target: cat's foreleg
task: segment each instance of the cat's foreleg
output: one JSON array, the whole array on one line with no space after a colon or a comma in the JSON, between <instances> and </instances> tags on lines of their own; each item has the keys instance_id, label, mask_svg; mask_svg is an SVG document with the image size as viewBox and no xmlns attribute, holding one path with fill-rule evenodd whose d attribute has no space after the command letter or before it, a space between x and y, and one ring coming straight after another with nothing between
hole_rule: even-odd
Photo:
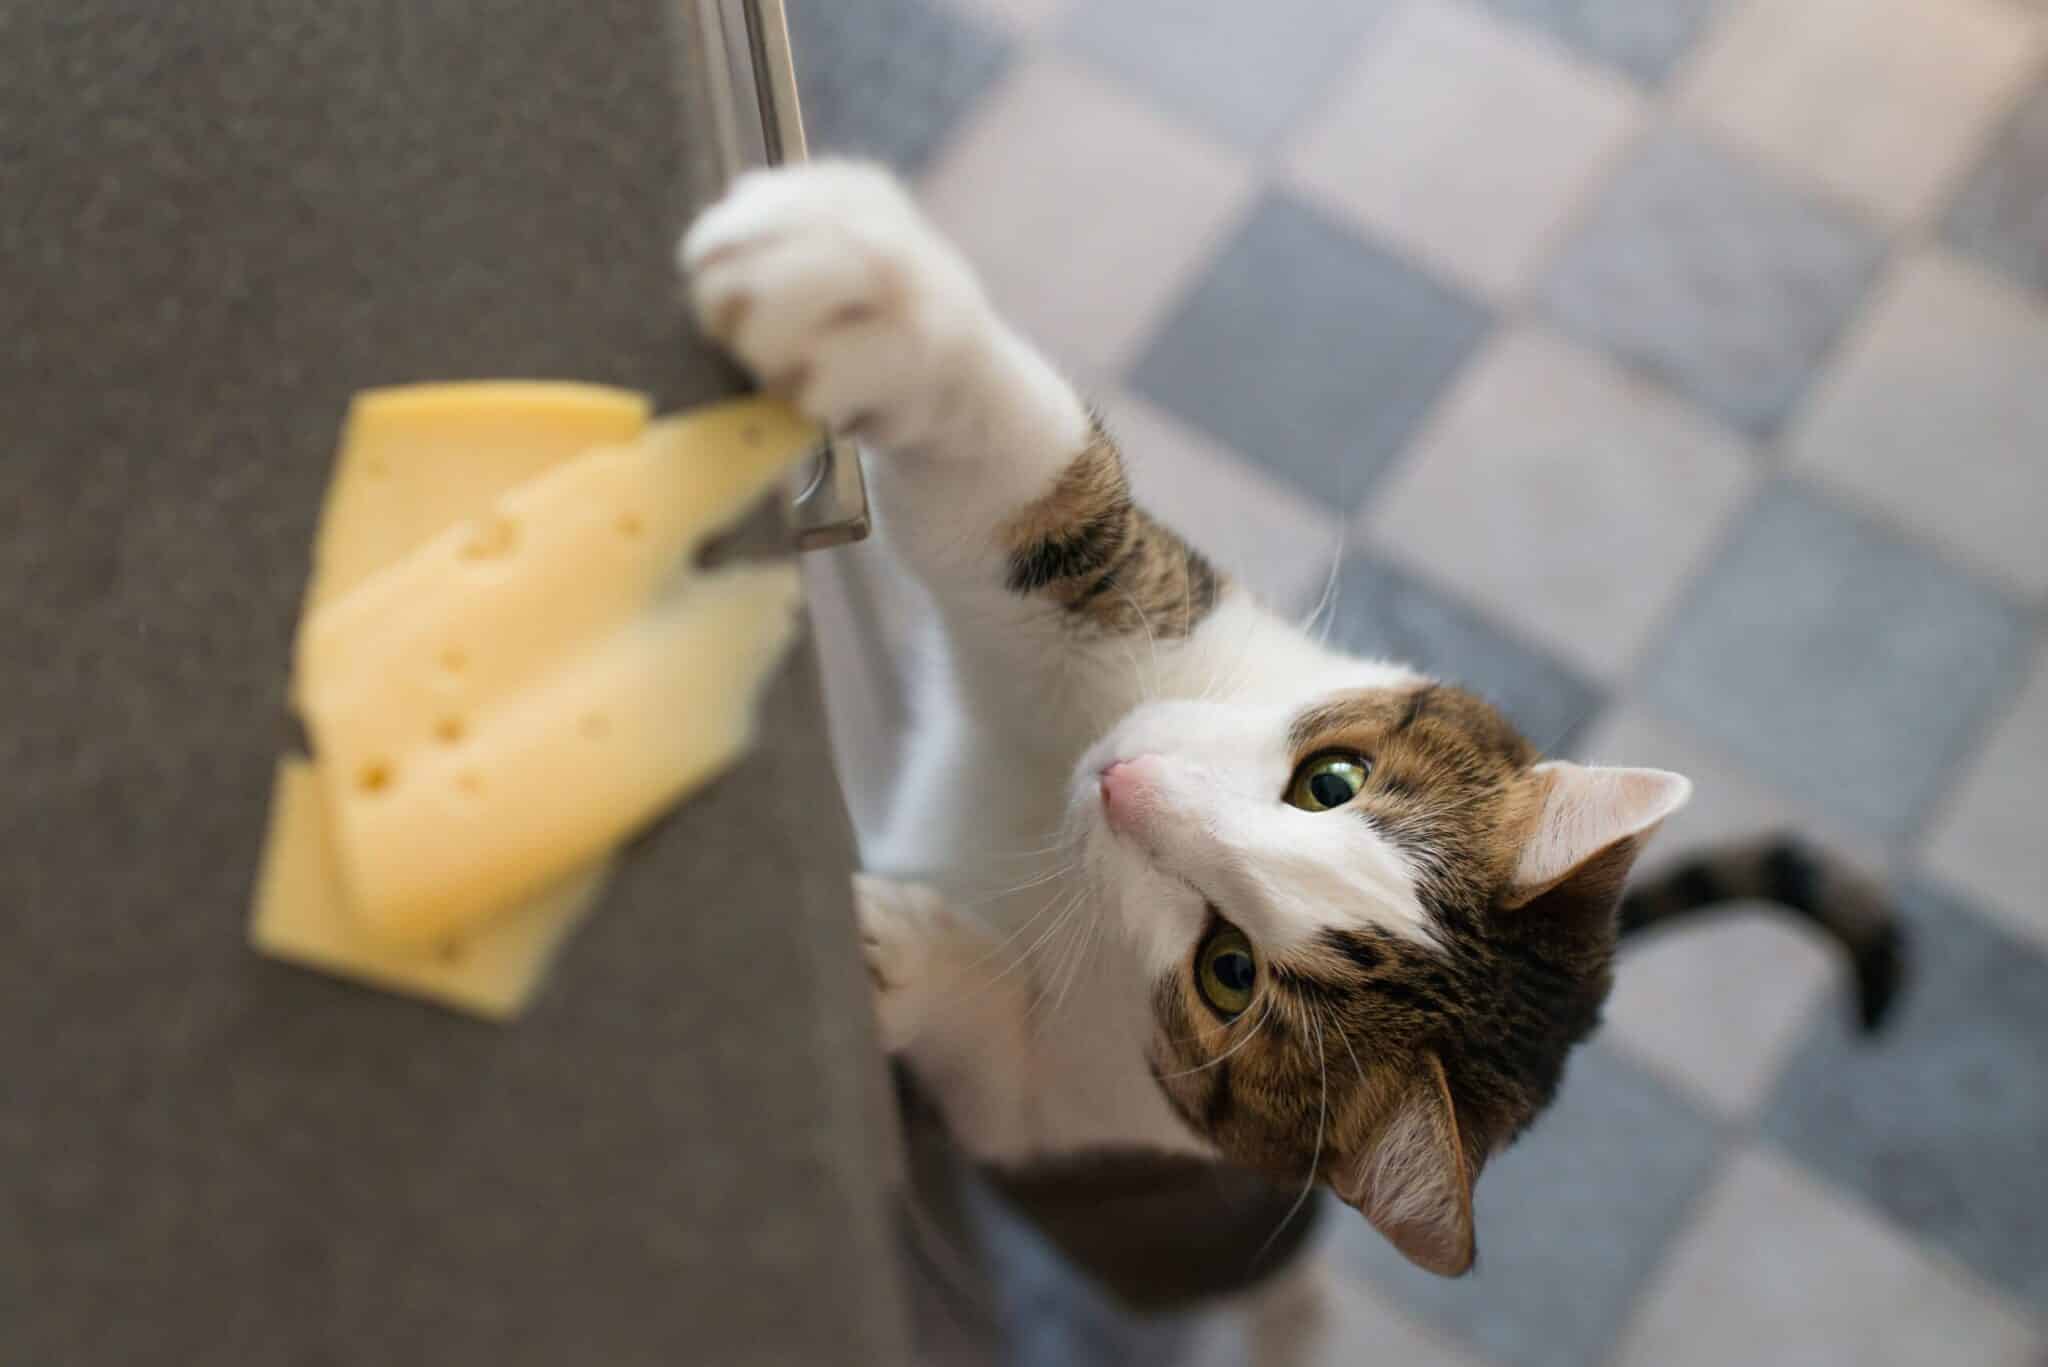
<instances>
[{"instance_id":1,"label":"cat's foreleg","mask_svg":"<svg viewBox=\"0 0 2048 1367\"><path fill-rule=\"evenodd\" d=\"M1215 605L1221 585L1206 561L1133 505L1117 450L1066 380L994 312L971 270L885 171L864 165L823 163L747 175L687 233L681 252L698 316L770 389L786 394L806 412L860 438L877 456L870 469L879 522L892 547L933 592L957 643L1029 675L1122 637L1143 634L1156 642L1185 638Z\"/></svg>"},{"instance_id":2,"label":"cat's foreleg","mask_svg":"<svg viewBox=\"0 0 2048 1367\"><path fill-rule=\"evenodd\" d=\"M952 1134L971 1154L997 1160L1013 1149L1028 1129L1035 1073L1028 1027L1033 981L1028 973L1014 972L1016 945L1006 945L978 921L958 915L939 894L921 884L863 874L854 879L855 903L882 1043L888 1053L904 1062L945 1115Z\"/></svg>"}]
</instances>

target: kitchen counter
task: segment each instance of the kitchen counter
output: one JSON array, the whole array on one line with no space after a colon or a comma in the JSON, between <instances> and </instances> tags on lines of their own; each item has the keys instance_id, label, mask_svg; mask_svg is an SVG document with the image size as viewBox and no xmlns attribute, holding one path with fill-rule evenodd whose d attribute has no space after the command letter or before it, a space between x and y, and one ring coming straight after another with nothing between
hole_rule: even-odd
<instances>
[{"instance_id":1,"label":"kitchen counter","mask_svg":"<svg viewBox=\"0 0 2048 1367\"><path fill-rule=\"evenodd\" d=\"M484 0L461 6L295 0L165 8L97 0L0 0L10 80L0 87L0 412L0 581L8 646L0 655L0 1078L0 1335L8 1361L61 1364L877 1363L905 1354L891 1202L892 1141L847 897L852 843L830 768L815 658L803 649L770 694L757 753L641 840L527 1016L500 1029L263 959L245 947L245 920L276 756L290 741L282 691L309 543L347 396L363 387L424 378L556 375L646 389L667 408L729 392L736 379L683 329L668 254L692 197L691 66L672 16L655 0Z\"/></svg>"}]
</instances>

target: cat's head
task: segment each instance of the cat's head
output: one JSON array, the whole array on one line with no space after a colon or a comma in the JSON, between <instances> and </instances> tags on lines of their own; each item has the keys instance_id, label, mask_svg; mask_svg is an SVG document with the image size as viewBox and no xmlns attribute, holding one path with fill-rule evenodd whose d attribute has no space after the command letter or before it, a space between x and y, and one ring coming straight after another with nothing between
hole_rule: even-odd
<instances>
[{"instance_id":1,"label":"cat's head","mask_svg":"<svg viewBox=\"0 0 2048 1367\"><path fill-rule=\"evenodd\" d=\"M1672 773L1547 762L1496 710L1470 693L1384 669L1310 695L1148 705L1133 713L1084 759L1076 794L1090 823L1090 864L1107 906L1134 944L1152 1014L1147 1056L1155 1082L1184 1123L1228 1158L1301 1181L1313 1171L1416 1263L1446 1276L1465 1272L1474 1257L1471 1192L1481 1168L1552 1100L1569 1051L1595 1027L1610 986L1616 903L1642 841L1689 796L1690 784Z\"/></svg>"}]
</instances>

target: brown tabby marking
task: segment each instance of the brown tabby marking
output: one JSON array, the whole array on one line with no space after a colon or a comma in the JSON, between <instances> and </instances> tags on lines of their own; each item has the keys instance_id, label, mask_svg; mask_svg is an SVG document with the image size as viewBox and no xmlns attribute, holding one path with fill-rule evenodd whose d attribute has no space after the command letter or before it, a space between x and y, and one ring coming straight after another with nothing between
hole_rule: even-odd
<instances>
[{"instance_id":1,"label":"brown tabby marking","mask_svg":"<svg viewBox=\"0 0 2048 1367\"><path fill-rule=\"evenodd\" d=\"M1461 689L1429 685L1340 697L1301 716L1291 731L1297 761L1329 749L1353 750L1372 761L1366 788L1339 819L1367 819L1397 843L1421 872L1421 896L1434 924L1436 947L1370 929L1329 928L1315 943L1283 954L1260 953L1259 989L1252 1004L1235 1019L1221 1023L1196 991L1192 962L1156 988L1154 1075L1181 1119L1238 1161L1305 1179L1313 1162L1326 1177L1362 1156L1436 1056L1442 1062L1472 1172L1547 1106L1560 1080L1566 1054L1596 1023L1609 985L1618 881L1589 866L1587 877L1518 906L1510 890L1520 850L1540 811L1545 779L1531 771L1537 753L1492 707ZM1627 862L1625 843L1592 863Z\"/></svg>"},{"instance_id":2,"label":"brown tabby marking","mask_svg":"<svg viewBox=\"0 0 2048 1367\"><path fill-rule=\"evenodd\" d=\"M1207 560L1133 502L1117 448L1098 424L1089 445L1065 468L1051 491L1013 516L999 534L1008 552L1007 586L1015 593L1046 595L1076 624L1110 635L1147 631L1159 638L1184 638L1212 611L1224 582Z\"/></svg>"}]
</instances>

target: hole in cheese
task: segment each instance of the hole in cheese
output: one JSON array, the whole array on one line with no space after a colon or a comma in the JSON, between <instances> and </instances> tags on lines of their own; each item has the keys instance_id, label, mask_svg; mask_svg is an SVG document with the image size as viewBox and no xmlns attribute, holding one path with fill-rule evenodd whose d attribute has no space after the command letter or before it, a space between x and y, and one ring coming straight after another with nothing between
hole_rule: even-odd
<instances>
[{"instance_id":1,"label":"hole in cheese","mask_svg":"<svg viewBox=\"0 0 2048 1367\"><path fill-rule=\"evenodd\" d=\"M392 786L393 774L390 765L382 761L372 761L364 766L358 777L358 785L364 792L373 794L385 792Z\"/></svg>"},{"instance_id":2,"label":"hole in cheese","mask_svg":"<svg viewBox=\"0 0 2048 1367\"><path fill-rule=\"evenodd\" d=\"M516 550L519 538L518 525L509 518L495 517L485 524L457 552L463 560L475 562L491 561L505 558Z\"/></svg>"},{"instance_id":3,"label":"hole in cheese","mask_svg":"<svg viewBox=\"0 0 2048 1367\"><path fill-rule=\"evenodd\" d=\"M452 745L460 742L466 733L466 725L461 717L452 715L441 718L435 725L434 734L441 742Z\"/></svg>"},{"instance_id":4,"label":"hole in cheese","mask_svg":"<svg viewBox=\"0 0 2048 1367\"><path fill-rule=\"evenodd\" d=\"M616 521L616 528L622 536L630 539L639 537L644 529L644 524L638 515L628 512L620 514Z\"/></svg>"},{"instance_id":5,"label":"hole in cheese","mask_svg":"<svg viewBox=\"0 0 2048 1367\"><path fill-rule=\"evenodd\" d=\"M448 647L441 652L439 662L443 670L450 674L460 674L466 668L468 661L466 653L458 647Z\"/></svg>"}]
</instances>

